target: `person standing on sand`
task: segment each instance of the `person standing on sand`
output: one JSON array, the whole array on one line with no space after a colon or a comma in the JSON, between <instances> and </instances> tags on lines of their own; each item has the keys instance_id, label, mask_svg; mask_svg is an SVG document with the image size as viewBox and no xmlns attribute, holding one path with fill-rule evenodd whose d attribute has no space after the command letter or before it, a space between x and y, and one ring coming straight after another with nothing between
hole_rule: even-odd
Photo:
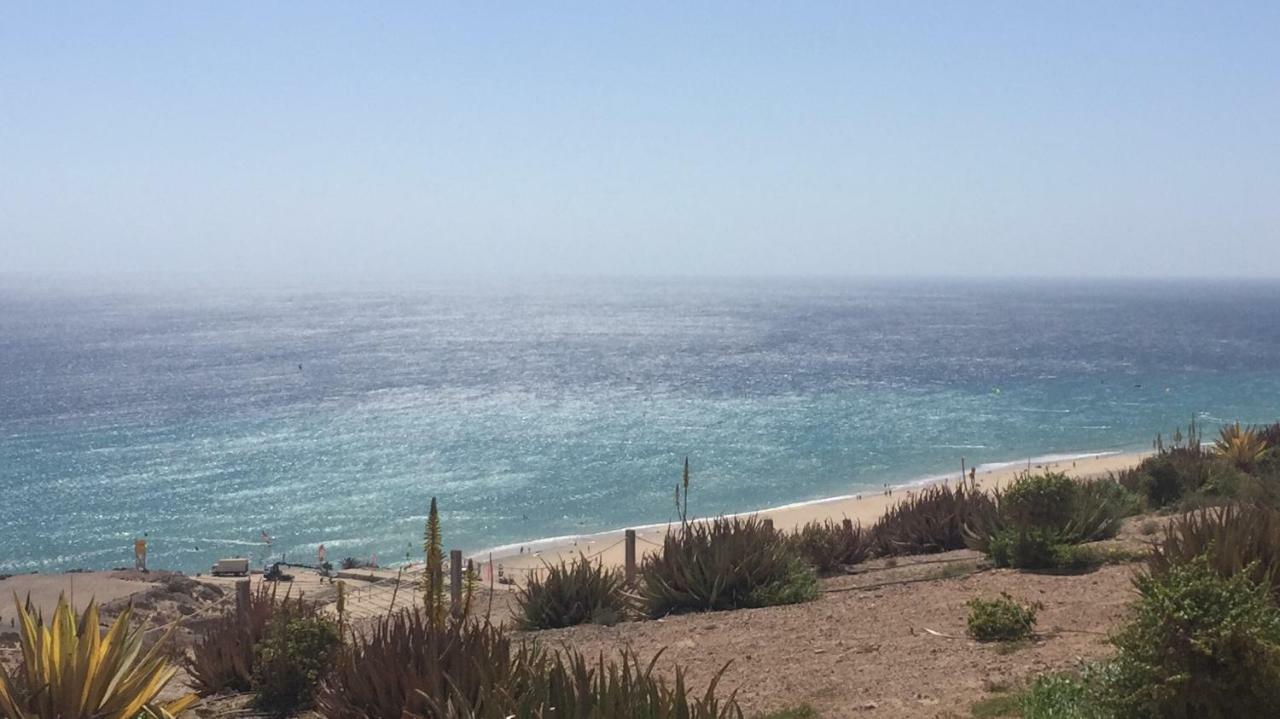
<instances>
[{"instance_id":1,"label":"person standing on sand","mask_svg":"<svg viewBox=\"0 0 1280 719\"><path fill-rule=\"evenodd\" d=\"M145 532L143 537L135 539L134 547L135 551L135 570L146 572L147 538L147 534Z\"/></svg>"}]
</instances>

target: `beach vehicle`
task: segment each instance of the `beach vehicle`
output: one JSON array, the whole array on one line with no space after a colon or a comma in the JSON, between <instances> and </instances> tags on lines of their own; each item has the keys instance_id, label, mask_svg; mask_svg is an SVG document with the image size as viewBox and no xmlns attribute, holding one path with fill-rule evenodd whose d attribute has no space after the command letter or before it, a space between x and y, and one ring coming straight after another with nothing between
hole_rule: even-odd
<instances>
[{"instance_id":1,"label":"beach vehicle","mask_svg":"<svg viewBox=\"0 0 1280 719\"><path fill-rule=\"evenodd\" d=\"M212 566L211 573L214 576L247 576L249 573L249 560L246 558L227 558L220 559Z\"/></svg>"}]
</instances>

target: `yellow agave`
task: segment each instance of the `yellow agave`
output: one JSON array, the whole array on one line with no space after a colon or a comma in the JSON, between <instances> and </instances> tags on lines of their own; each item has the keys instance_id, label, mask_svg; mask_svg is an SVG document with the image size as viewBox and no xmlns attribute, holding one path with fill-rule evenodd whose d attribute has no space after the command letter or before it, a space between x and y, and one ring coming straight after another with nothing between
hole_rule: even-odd
<instances>
[{"instance_id":1,"label":"yellow agave","mask_svg":"<svg viewBox=\"0 0 1280 719\"><path fill-rule=\"evenodd\" d=\"M1238 422L1231 425L1225 425L1220 430L1220 435L1215 444L1216 452L1242 469L1247 469L1251 467L1260 459L1267 449L1265 441L1261 438L1253 427L1242 427Z\"/></svg>"},{"instance_id":2,"label":"yellow agave","mask_svg":"<svg viewBox=\"0 0 1280 719\"><path fill-rule=\"evenodd\" d=\"M154 700L177 671L160 652L168 634L143 654L141 630L129 631L132 607L127 608L104 635L99 629L99 611L92 600L79 618L74 609L62 596L48 626L40 615L34 617L15 595L21 626L22 666L12 675L0 665L0 715L9 719L169 719L184 711L196 701L194 694L162 705Z\"/></svg>"}]
</instances>

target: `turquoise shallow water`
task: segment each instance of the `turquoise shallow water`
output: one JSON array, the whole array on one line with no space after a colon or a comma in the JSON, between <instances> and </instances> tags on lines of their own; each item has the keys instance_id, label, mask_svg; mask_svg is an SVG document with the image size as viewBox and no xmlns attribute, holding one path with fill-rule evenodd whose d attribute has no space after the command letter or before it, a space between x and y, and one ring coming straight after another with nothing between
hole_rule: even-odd
<instances>
[{"instance_id":1,"label":"turquoise shallow water","mask_svg":"<svg viewBox=\"0 0 1280 719\"><path fill-rule=\"evenodd\" d=\"M413 287L367 291L160 291L0 288L0 572L117 566L130 562L132 537L148 532L154 564L198 572L218 556L241 552L265 560L262 531L275 537L271 552L309 558L322 541L334 556L376 556L385 563L416 553L429 497L440 497L448 545L466 549L669 520L682 457L689 455L694 469L693 509L701 515L761 508L903 482L970 463L1005 461L1045 454L1145 448L1153 436L1195 416L1211 428L1222 421L1273 422L1280 412L1280 283L1146 283L577 280Z\"/></svg>"}]
</instances>

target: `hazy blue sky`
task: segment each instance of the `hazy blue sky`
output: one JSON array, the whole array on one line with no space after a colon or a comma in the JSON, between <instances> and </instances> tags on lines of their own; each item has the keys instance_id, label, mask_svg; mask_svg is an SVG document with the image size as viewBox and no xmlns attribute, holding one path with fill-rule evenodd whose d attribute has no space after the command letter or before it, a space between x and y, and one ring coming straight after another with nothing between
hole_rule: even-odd
<instances>
[{"instance_id":1,"label":"hazy blue sky","mask_svg":"<svg viewBox=\"0 0 1280 719\"><path fill-rule=\"evenodd\" d=\"M424 8L422 3L24 3L0 3L0 273L203 273L240 276L353 276L519 273L1280 275L1280 3L1063 2L793 3L447 3Z\"/></svg>"}]
</instances>

